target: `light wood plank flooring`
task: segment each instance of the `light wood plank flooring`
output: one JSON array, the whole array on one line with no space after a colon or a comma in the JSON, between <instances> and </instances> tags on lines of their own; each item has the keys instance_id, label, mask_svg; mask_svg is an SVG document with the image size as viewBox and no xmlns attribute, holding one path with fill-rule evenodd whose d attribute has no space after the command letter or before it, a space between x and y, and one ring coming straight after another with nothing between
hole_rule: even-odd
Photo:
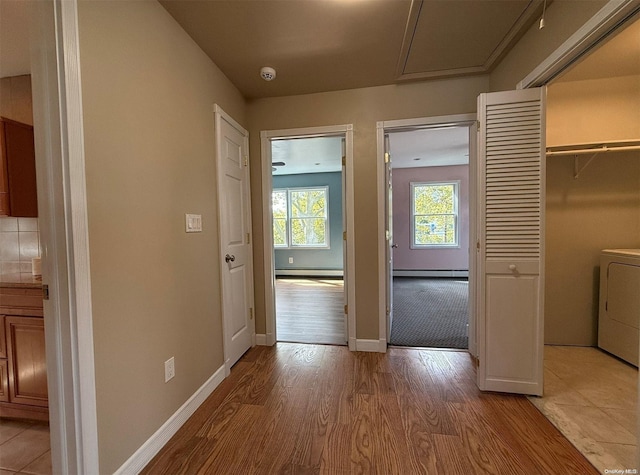
<instances>
[{"instance_id":1,"label":"light wood plank flooring","mask_svg":"<svg viewBox=\"0 0 640 475\"><path fill-rule=\"evenodd\" d=\"M277 278L276 283L276 328L278 341L346 345L344 330L344 285L342 279L317 278Z\"/></svg>"},{"instance_id":2,"label":"light wood plank flooring","mask_svg":"<svg viewBox=\"0 0 640 475\"><path fill-rule=\"evenodd\" d=\"M474 365L466 352L390 348L387 354L350 352L346 347L279 343L272 347L254 347L234 366L230 374L141 473L146 474L328 474L524 474L598 474L593 467L525 397L479 392L476 387Z\"/></svg>"}]
</instances>

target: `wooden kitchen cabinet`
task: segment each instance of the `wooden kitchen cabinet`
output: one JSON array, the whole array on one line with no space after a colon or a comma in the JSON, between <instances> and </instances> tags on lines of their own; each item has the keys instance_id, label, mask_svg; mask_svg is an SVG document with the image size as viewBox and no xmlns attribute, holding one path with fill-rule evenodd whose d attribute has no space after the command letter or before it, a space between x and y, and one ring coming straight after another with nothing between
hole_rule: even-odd
<instances>
[{"instance_id":1,"label":"wooden kitchen cabinet","mask_svg":"<svg viewBox=\"0 0 640 475\"><path fill-rule=\"evenodd\" d=\"M7 342L9 372L9 398L12 403L48 407L46 360L44 328L43 318L15 316L5 316L5 331Z\"/></svg>"},{"instance_id":2,"label":"wooden kitchen cabinet","mask_svg":"<svg viewBox=\"0 0 640 475\"><path fill-rule=\"evenodd\" d=\"M0 215L22 217L37 217L37 199L34 136L32 126L8 119L0 117L0 149L1 153L0 168Z\"/></svg>"},{"instance_id":3,"label":"wooden kitchen cabinet","mask_svg":"<svg viewBox=\"0 0 640 475\"><path fill-rule=\"evenodd\" d=\"M44 322L42 308L42 290L37 288L0 288L0 324L0 350L4 349L4 353L0 353L0 417L22 418L48 421L48 398Z\"/></svg>"}]
</instances>

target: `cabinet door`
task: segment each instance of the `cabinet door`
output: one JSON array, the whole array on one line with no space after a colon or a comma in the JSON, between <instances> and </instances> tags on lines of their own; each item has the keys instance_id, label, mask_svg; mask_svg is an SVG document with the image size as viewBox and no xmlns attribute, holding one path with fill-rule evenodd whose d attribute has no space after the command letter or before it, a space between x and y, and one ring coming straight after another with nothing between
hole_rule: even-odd
<instances>
[{"instance_id":1,"label":"cabinet door","mask_svg":"<svg viewBox=\"0 0 640 475\"><path fill-rule=\"evenodd\" d=\"M8 216L10 211L9 206L9 197L8 180L6 154L4 121L0 119L0 216Z\"/></svg>"},{"instance_id":2,"label":"cabinet door","mask_svg":"<svg viewBox=\"0 0 640 475\"><path fill-rule=\"evenodd\" d=\"M0 402L9 402L8 381L8 363L6 359L2 359L0 362Z\"/></svg>"},{"instance_id":3,"label":"cabinet door","mask_svg":"<svg viewBox=\"0 0 640 475\"><path fill-rule=\"evenodd\" d=\"M4 315L0 315L0 358L4 359L8 357L6 342L5 331L5 320L4 322L5 317Z\"/></svg>"},{"instance_id":4,"label":"cabinet door","mask_svg":"<svg viewBox=\"0 0 640 475\"><path fill-rule=\"evenodd\" d=\"M44 326L43 318L31 317L5 316L5 328L7 340L9 371L9 402L37 406L48 406L46 362Z\"/></svg>"},{"instance_id":5,"label":"cabinet door","mask_svg":"<svg viewBox=\"0 0 640 475\"><path fill-rule=\"evenodd\" d=\"M37 217L37 198L34 139L33 126L9 120L3 118L4 140L4 147L9 197L9 215L20 217Z\"/></svg>"}]
</instances>

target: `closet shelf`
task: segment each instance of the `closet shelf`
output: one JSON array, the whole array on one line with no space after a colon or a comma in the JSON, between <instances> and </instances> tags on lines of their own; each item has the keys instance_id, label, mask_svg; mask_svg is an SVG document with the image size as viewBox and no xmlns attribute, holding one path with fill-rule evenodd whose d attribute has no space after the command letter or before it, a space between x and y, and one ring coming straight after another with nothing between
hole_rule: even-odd
<instances>
[{"instance_id":1,"label":"closet shelf","mask_svg":"<svg viewBox=\"0 0 640 475\"><path fill-rule=\"evenodd\" d=\"M640 150L640 139L631 140L604 142L576 144L551 147L546 148L546 157L555 156L574 156L574 179L577 179L580 174L595 159L598 154L603 153ZM588 154L593 155L580 167L579 156Z\"/></svg>"},{"instance_id":2,"label":"closet shelf","mask_svg":"<svg viewBox=\"0 0 640 475\"><path fill-rule=\"evenodd\" d=\"M589 143L565 145L562 146L548 147L546 151L546 156L595 154L605 152L610 152L636 150L640 150L640 139L631 140L604 142Z\"/></svg>"}]
</instances>

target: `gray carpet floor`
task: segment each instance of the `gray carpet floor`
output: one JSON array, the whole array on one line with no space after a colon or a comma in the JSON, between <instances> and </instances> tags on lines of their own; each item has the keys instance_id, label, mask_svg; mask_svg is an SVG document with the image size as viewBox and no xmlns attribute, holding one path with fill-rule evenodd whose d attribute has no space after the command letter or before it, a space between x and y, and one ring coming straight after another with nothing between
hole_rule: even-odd
<instances>
[{"instance_id":1,"label":"gray carpet floor","mask_svg":"<svg viewBox=\"0 0 640 475\"><path fill-rule=\"evenodd\" d=\"M468 281L460 279L428 278L395 277L393 285L393 320L390 341L390 345L418 347L451 348L468 349Z\"/></svg>"}]
</instances>

